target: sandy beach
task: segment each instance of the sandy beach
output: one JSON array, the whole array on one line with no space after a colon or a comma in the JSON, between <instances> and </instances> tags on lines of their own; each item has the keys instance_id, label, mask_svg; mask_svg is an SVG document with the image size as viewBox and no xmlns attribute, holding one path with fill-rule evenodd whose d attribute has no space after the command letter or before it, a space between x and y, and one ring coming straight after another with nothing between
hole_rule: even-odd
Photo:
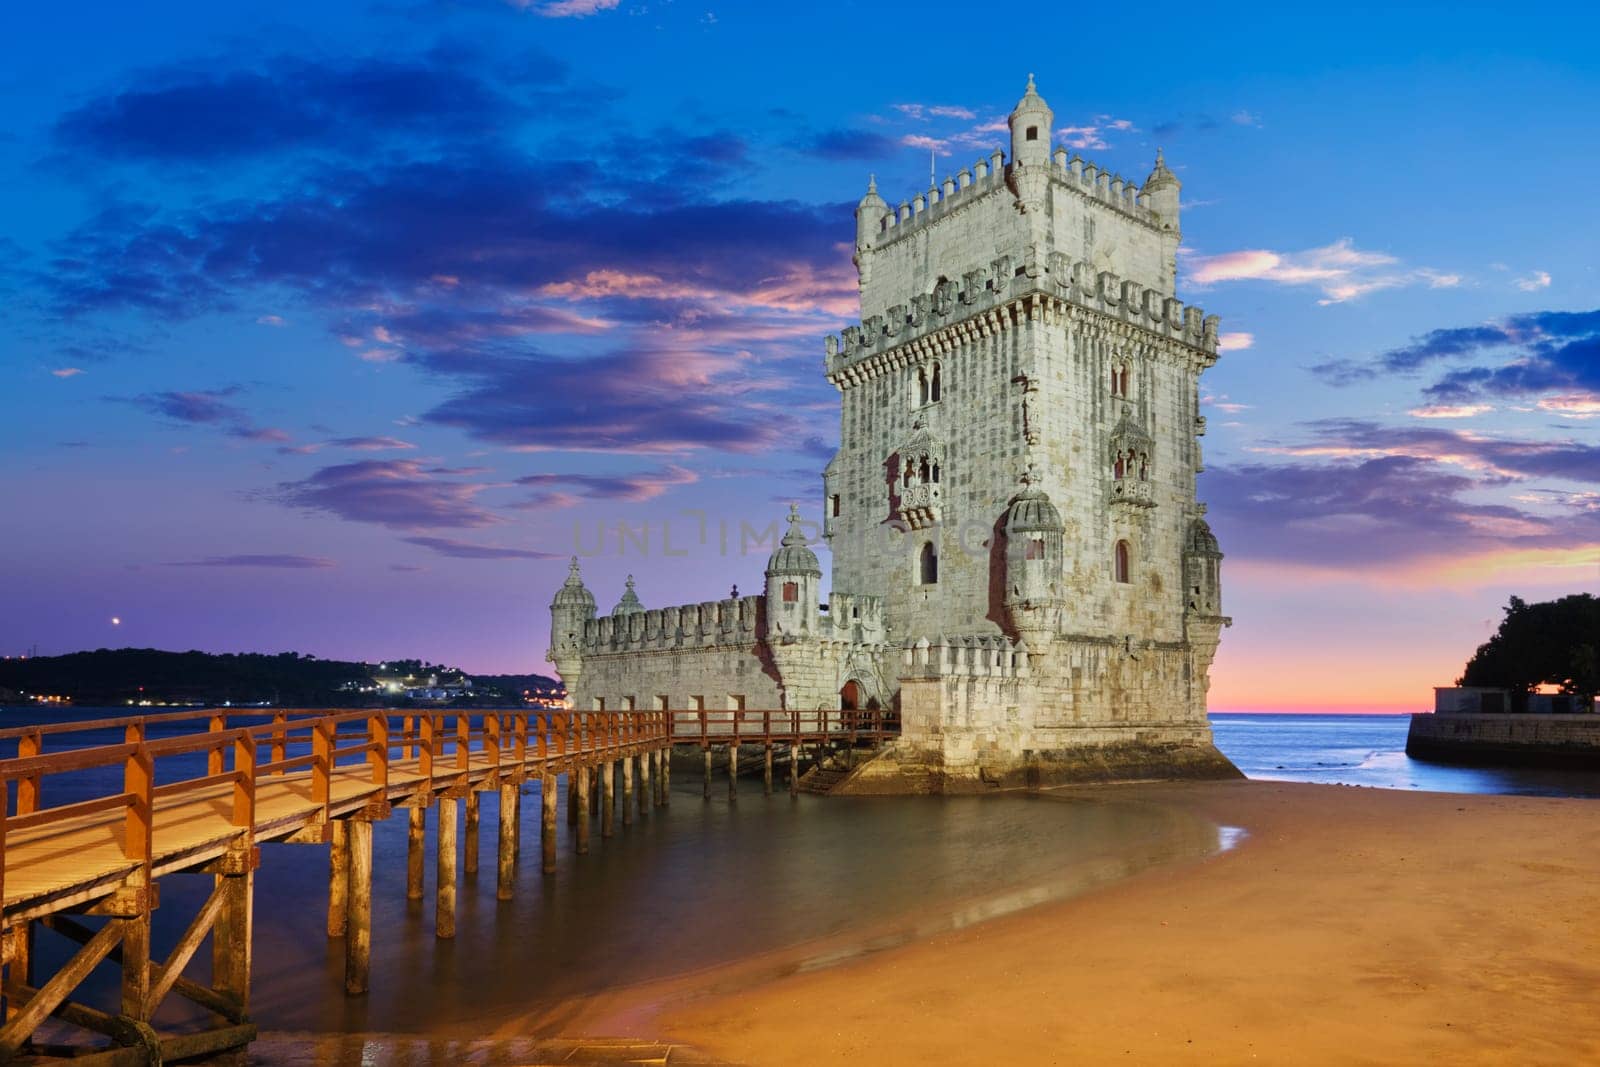
<instances>
[{"instance_id":1,"label":"sandy beach","mask_svg":"<svg viewBox=\"0 0 1600 1067\"><path fill-rule=\"evenodd\" d=\"M1170 865L1086 894L805 973L775 974L755 961L593 998L562 1021L569 1032L653 1034L735 1063L770 1065L857 1062L874 1064L1172 1062L1215 1063L1600 1063L1600 922L1600 802L1422 793L1261 782L1109 786L1127 796L1196 812L1247 834L1238 847L1205 860Z\"/></svg>"}]
</instances>

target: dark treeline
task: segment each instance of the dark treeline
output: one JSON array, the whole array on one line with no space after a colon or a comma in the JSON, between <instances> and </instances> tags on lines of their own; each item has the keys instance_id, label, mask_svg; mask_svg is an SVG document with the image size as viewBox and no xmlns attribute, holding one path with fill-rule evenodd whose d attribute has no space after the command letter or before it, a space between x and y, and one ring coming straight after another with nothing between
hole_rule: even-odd
<instances>
[{"instance_id":1,"label":"dark treeline","mask_svg":"<svg viewBox=\"0 0 1600 1067\"><path fill-rule=\"evenodd\" d=\"M58 656L0 659L0 699L39 694L62 696L82 705L118 705L129 701L225 703L243 704L265 702L283 706L364 706L405 702L401 696L370 691L380 677L408 679L406 685L427 686L431 675L442 685L458 685L463 677L472 681L472 702L516 702L525 688L549 689L558 683L542 674L473 676L451 667L413 659L387 661L383 664L326 660L291 652L275 654L213 654L196 651L176 652L151 649L102 649Z\"/></svg>"}]
</instances>

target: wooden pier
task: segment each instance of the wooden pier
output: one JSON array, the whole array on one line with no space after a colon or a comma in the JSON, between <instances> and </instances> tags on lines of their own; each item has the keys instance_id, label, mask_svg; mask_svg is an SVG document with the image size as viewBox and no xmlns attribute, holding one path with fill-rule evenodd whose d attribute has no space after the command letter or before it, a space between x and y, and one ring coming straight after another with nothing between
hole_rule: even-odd
<instances>
[{"instance_id":1,"label":"wooden pier","mask_svg":"<svg viewBox=\"0 0 1600 1067\"><path fill-rule=\"evenodd\" d=\"M372 822L408 809L407 895L422 899L427 811L437 808L435 934L445 939L456 933L458 808L465 804L465 851L470 872L478 862L478 794L499 793L496 896L511 900L518 880L522 785L540 782L542 870L555 871L560 780L565 776L575 851L589 851L591 805L603 839L670 800L670 750L682 746L704 750L704 797L712 797L712 751L728 749L728 798L735 800L742 749L764 751L764 792L771 794L774 749L786 749L793 791L802 751L876 744L897 734L897 721L882 712L805 711L287 710L212 710L0 729L0 742L16 742L16 758L0 759L0 781L10 791L0 809L0 951L4 966L4 1021L0 1028L0 1063L72 1062L83 1067L177 1062L245 1046L256 1034L249 1011L254 877L265 841L329 847L328 935L343 940L347 994L365 994L371 971ZM150 916L160 903L160 878L181 872L211 875L214 886L165 960L152 957ZM44 803L48 778L121 769L122 789L51 806ZM85 977L108 960L120 970L119 1010L107 1011L71 999ZM182 1033L160 1033L150 1025L158 1008L173 993L207 1011L211 1025ZM54 974L39 974L33 942L46 932L79 946ZM53 1016L99 1042L56 1047L34 1041L39 1026ZM206 774L157 785L157 761L204 754ZM212 959L209 985L183 975L210 934ZM120 731L122 743L84 746L89 731ZM151 739L151 727L176 729L178 736Z\"/></svg>"}]
</instances>

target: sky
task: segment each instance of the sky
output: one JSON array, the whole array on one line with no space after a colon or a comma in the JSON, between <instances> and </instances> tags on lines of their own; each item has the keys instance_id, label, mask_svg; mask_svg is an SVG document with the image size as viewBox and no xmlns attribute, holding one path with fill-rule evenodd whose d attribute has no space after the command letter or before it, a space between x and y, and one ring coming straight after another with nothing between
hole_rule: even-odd
<instances>
[{"instance_id":1,"label":"sky","mask_svg":"<svg viewBox=\"0 0 1600 1067\"><path fill-rule=\"evenodd\" d=\"M1081 6L758 4L559 0L306 3L28 5L6 13L0 51L0 372L7 412L0 424L0 653L133 646L435 659L483 672L545 670L549 601L575 549L604 612L632 573L647 607L757 590L770 541L741 552L740 528L763 532L794 499L814 518L837 433L837 395L822 377L822 339L857 316L852 213L870 172L893 203L970 163L1004 140L1001 123L1032 72L1056 116L1055 140L1101 165L1142 180L1160 147L1184 186L1179 296L1222 317L1223 357L1202 379L1208 429L1200 493L1223 548L1227 631L1212 675L1213 710L1424 708L1495 625L1505 600L1600 590L1600 136L1600 17L1592 6L1162 6L1092 16Z\"/></svg>"}]
</instances>

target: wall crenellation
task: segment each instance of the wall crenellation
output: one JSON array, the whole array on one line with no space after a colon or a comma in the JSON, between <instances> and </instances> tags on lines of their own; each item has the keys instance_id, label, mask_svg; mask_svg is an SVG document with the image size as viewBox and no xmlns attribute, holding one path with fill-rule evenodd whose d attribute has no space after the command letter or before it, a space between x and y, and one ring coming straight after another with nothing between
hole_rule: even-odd
<instances>
[{"instance_id":1,"label":"wall crenellation","mask_svg":"<svg viewBox=\"0 0 1600 1067\"><path fill-rule=\"evenodd\" d=\"M1026 263L1012 270L1009 256L996 260L990 272L967 272L955 300L941 303L936 294L917 300L909 311L897 304L884 316L869 316L858 326L845 327L838 336L825 336L826 368L830 376L873 356L972 318L980 317L1031 293L1054 295L1091 310L1132 323L1215 356L1217 352L1219 319L1201 309L1105 271L1096 272L1091 264L1053 252L1046 270L1040 273L1037 263Z\"/></svg>"},{"instance_id":2,"label":"wall crenellation","mask_svg":"<svg viewBox=\"0 0 1600 1067\"><path fill-rule=\"evenodd\" d=\"M585 654L627 650L661 650L729 644L750 644L761 636L765 596L757 594L687 605L643 610L602 616L586 621L582 636L582 649Z\"/></svg>"},{"instance_id":3,"label":"wall crenellation","mask_svg":"<svg viewBox=\"0 0 1600 1067\"><path fill-rule=\"evenodd\" d=\"M1006 178L1013 168L997 148L988 161L982 159L922 193L902 202L879 220L879 239L873 242L873 249L883 248L917 231L987 193L1006 186ZM1103 169L1077 155L1068 156L1064 148L1057 148L1048 171L1052 179L1083 196L1097 201L1155 229L1161 226L1160 218L1138 183Z\"/></svg>"}]
</instances>

